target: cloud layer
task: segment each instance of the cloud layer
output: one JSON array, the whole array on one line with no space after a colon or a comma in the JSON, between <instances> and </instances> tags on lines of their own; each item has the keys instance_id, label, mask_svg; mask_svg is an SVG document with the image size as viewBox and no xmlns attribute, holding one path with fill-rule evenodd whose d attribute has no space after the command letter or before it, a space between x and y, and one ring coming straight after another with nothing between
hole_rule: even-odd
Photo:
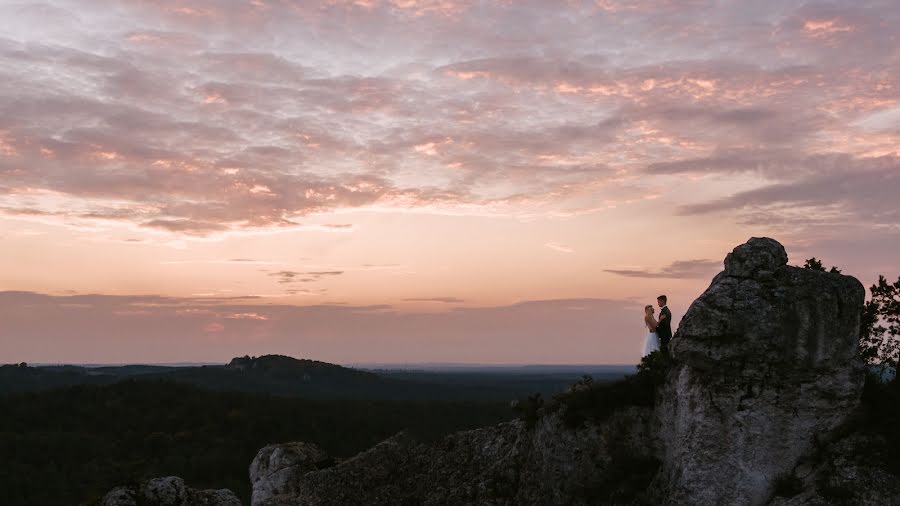
<instances>
[{"instance_id":1,"label":"cloud layer","mask_svg":"<svg viewBox=\"0 0 900 506\"><path fill-rule=\"evenodd\" d=\"M893 2L871 1L852 5L782 2L721 6L708 2L583 2L353 1L232 3L166 0L102 3L59 0L46 4L5 4L0 33L0 210L9 215L122 221L179 234L209 235L231 229L290 226L317 212L366 206L415 207L517 214L577 213L646 197L660 191L641 182L644 175L663 177L753 175L771 185L753 194L736 187L737 201L727 205L716 199L687 205L686 213L799 203L820 205L808 195L820 188L847 193L839 204L855 211L873 185L881 185L890 174L857 173L856 167L881 164L881 172L897 170L898 123L876 116L899 106L900 60L895 32L900 13ZM890 209L878 211L879 220L895 218ZM841 182L858 177L867 181L842 187Z\"/></svg>"},{"instance_id":2,"label":"cloud layer","mask_svg":"<svg viewBox=\"0 0 900 506\"><path fill-rule=\"evenodd\" d=\"M722 263L718 261L704 260L688 260L686 261L677 261L656 271L645 270L641 269L607 269L604 271L614 274L622 276L641 278L679 279L680 278L708 278L722 267Z\"/></svg>"}]
</instances>

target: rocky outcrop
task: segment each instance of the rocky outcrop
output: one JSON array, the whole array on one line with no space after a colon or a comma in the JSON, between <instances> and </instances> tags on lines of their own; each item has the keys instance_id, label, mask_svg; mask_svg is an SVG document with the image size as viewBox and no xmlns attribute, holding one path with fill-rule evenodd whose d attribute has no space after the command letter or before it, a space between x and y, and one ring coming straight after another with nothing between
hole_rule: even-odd
<instances>
[{"instance_id":1,"label":"rocky outcrop","mask_svg":"<svg viewBox=\"0 0 900 506\"><path fill-rule=\"evenodd\" d=\"M295 445L277 445L263 449L251 468L254 506L319 505L361 504L374 505L412 504L423 505L466 504L476 505L551 504L593 504L592 495L622 486L617 480L622 460L651 457L648 453L650 410L631 409L619 412L603 425L585 424L576 429L566 428L557 414L543 417L530 429L520 420L486 428L456 433L432 443L423 443L401 433L350 459L323 470L308 464L320 458L322 451L309 445L302 447L308 454L299 454ZM294 455L290 458L272 458L277 452ZM266 466L257 465L257 461L268 462Z\"/></svg>"},{"instance_id":2,"label":"rocky outcrop","mask_svg":"<svg viewBox=\"0 0 900 506\"><path fill-rule=\"evenodd\" d=\"M852 434L827 445L817 456L816 461L802 461L796 466L792 475L784 477L770 506L818 506L836 504L883 506L900 506L900 479L885 470L885 464L896 457L884 451L885 441L881 438L869 435Z\"/></svg>"},{"instance_id":3,"label":"rocky outcrop","mask_svg":"<svg viewBox=\"0 0 900 506\"><path fill-rule=\"evenodd\" d=\"M690 306L670 346L675 365L662 392L656 413L664 449L662 481L668 502L676 504L763 504L772 497L777 480L790 475L800 459L811 454L858 406L864 377L862 365L856 357L863 287L855 278L788 266L784 247L770 238L754 238L725 257L725 270L715 277L710 287Z\"/></svg>"},{"instance_id":4,"label":"rocky outcrop","mask_svg":"<svg viewBox=\"0 0 900 506\"><path fill-rule=\"evenodd\" d=\"M172 476L153 479L136 486L117 487L106 494L102 501L101 506L241 506L240 502L232 492L226 489L214 490L198 490L187 487L182 478Z\"/></svg>"},{"instance_id":5,"label":"rocky outcrop","mask_svg":"<svg viewBox=\"0 0 900 506\"><path fill-rule=\"evenodd\" d=\"M299 486L301 477L307 473L331 467L334 463L334 459L314 444L302 442L270 445L260 450L251 463L249 473L252 486L251 504L258 504L280 495L291 495L300 493Z\"/></svg>"}]
</instances>

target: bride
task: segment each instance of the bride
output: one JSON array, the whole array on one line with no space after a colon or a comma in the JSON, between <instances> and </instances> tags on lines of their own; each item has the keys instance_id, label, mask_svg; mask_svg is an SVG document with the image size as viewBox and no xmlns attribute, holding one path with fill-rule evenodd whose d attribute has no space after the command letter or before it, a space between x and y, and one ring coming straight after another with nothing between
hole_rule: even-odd
<instances>
[{"instance_id":1,"label":"bride","mask_svg":"<svg viewBox=\"0 0 900 506\"><path fill-rule=\"evenodd\" d=\"M660 342L656 330L659 323L654 317L654 309L652 305L647 305L645 308L645 313L644 322L649 331L649 332L645 339L642 356L646 356L660 349Z\"/></svg>"}]
</instances>

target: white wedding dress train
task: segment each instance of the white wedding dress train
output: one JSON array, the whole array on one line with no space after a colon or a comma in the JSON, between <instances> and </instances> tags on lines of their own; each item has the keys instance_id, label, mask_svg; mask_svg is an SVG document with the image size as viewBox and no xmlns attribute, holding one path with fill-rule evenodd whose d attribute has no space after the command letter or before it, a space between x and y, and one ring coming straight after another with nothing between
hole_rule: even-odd
<instances>
[{"instance_id":1,"label":"white wedding dress train","mask_svg":"<svg viewBox=\"0 0 900 506\"><path fill-rule=\"evenodd\" d=\"M643 348L642 357L646 356L660 349L660 343L657 332L649 332L645 339Z\"/></svg>"}]
</instances>

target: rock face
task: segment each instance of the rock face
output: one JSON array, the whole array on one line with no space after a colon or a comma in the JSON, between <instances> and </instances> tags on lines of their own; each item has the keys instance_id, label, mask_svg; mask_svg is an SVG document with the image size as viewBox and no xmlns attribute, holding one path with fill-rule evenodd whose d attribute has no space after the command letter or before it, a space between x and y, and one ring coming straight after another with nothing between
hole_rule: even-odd
<instances>
[{"instance_id":1,"label":"rock face","mask_svg":"<svg viewBox=\"0 0 900 506\"><path fill-rule=\"evenodd\" d=\"M314 444L302 442L295 442L268 446L260 450L252 462L249 471L252 487L251 504L257 504L279 495L289 495L299 493L298 487L300 482L299 478L307 473L334 466L334 460Z\"/></svg>"},{"instance_id":2,"label":"rock face","mask_svg":"<svg viewBox=\"0 0 900 506\"><path fill-rule=\"evenodd\" d=\"M171 476L153 479L138 486L126 487L117 487L106 494L102 501L101 506L241 506L240 502L232 492L226 489L214 490L198 490L186 487L184 481L178 477Z\"/></svg>"},{"instance_id":3,"label":"rock face","mask_svg":"<svg viewBox=\"0 0 900 506\"><path fill-rule=\"evenodd\" d=\"M803 462L794 471L795 489L784 494L789 497L777 497L771 502L771 506L817 506L833 504L892 506L900 505L900 480L894 475L886 471L882 465L896 458L884 450L885 442L882 438L859 434L852 434L826 446L816 462Z\"/></svg>"},{"instance_id":4,"label":"rock face","mask_svg":"<svg viewBox=\"0 0 900 506\"><path fill-rule=\"evenodd\" d=\"M664 450L662 480L670 504L762 504L771 499L778 479L791 474L801 458L812 453L816 445L842 424L858 405L864 376L856 354L864 288L855 278L787 266L787 256L781 244L769 238L754 238L725 257L725 270L715 277L710 287L691 305L670 345L675 364L661 393L656 412Z\"/></svg>"},{"instance_id":5,"label":"rock face","mask_svg":"<svg viewBox=\"0 0 900 506\"><path fill-rule=\"evenodd\" d=\"M593 486L604 490L620 485L615 482L616 465L620 461L648 455L650 410L627 410L617 414L601 427L589 423L575 430L564 427L556 415L542 418L530 429L520 420L486 428L452 434L434 443L421 443L401 433L352 458L326 469L318 469L308 464L321 456L321 450L310 445L303 446L304 455L292 444L266 447L257 457L251 469L254 506L367 504L372 505L414 504L419 505L469 504L476 505L561 504L590 504ZM272 457L279 453L294 455L290 458Z\"/></svg>"}]
</instances>

